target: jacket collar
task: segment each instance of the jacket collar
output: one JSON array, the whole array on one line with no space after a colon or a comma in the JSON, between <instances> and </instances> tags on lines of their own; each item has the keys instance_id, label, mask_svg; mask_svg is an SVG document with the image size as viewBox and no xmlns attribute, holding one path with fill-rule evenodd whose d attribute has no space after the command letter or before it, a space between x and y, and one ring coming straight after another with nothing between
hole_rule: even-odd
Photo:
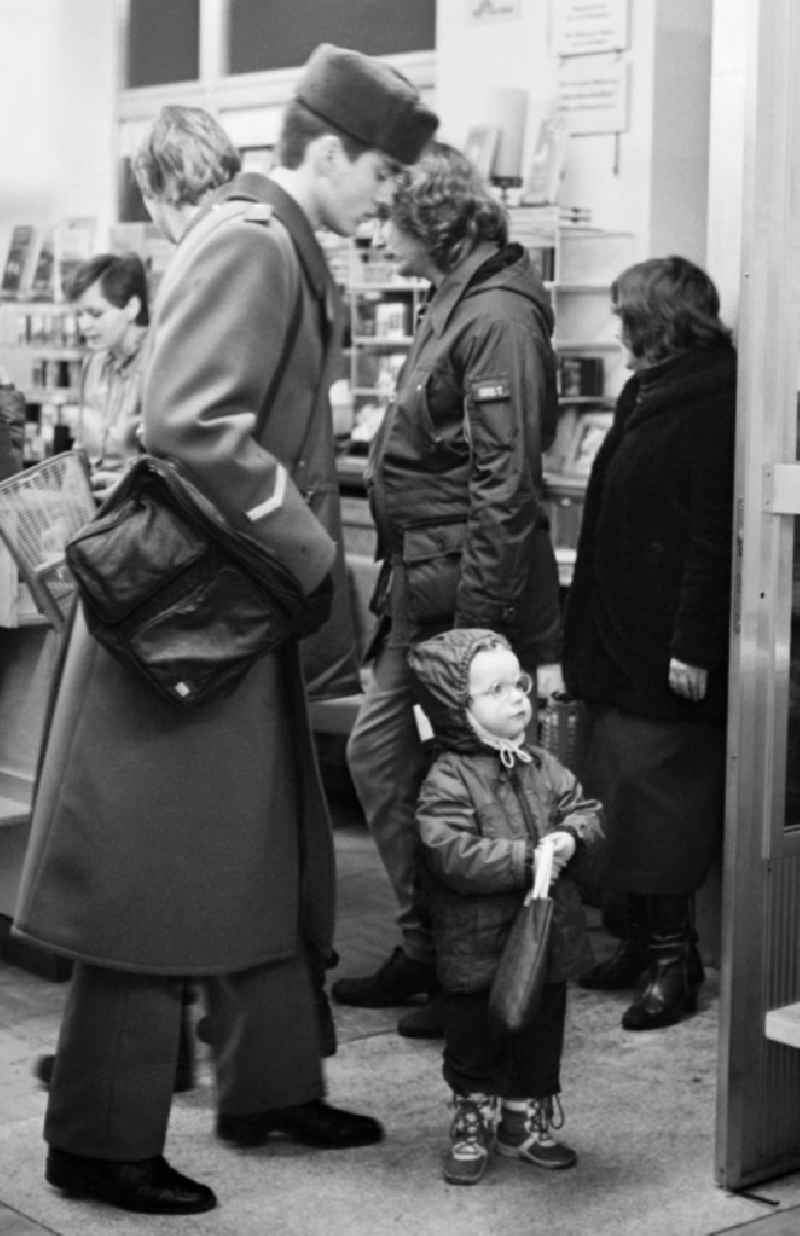
<instances>
[{"instance_id":1,"label":"jacket collar","mask_svg":"<svg viewBox=\"0 0 800 1236\"><path fill-rule=\"evenodd\" d=\"M716 395L736 386L736 354L732 344L725 342L711 348L696 348L669 358L661 363L638 372L631 383L634 400L627 399L625 425L629 428L664 412L680 412L689 402Z\"/></svg>"},{"instance_id":2,"label":"jacket collar","mask_svg":"<svg viewBox=\"0 0 800 1236\"><path fill-rule=\"evenodd\" d=\"M296 201L274 181L259 173L241 173L206 197L181 238L181 242L218 203L233 200L254 200L269 205L290 233L307 278L317 299L324 302L331 300L332 281L326 259L306 216Z\"/></svg>"},{"instance_id":3,"label":"jacket collar","mask_svg":"<svg viewBox=\"0 0 800 1236\"><path fill-rule=\"evenodd\" d=\"M276 215L290 232L307 277L317 298L325 301L331 281L330 271L325 257L307 217L293 197L284 190L276 181L259 173L247 172L236 176L228 187L226 198L242 197L255 199L271 206Z\"/></svg>"},{"instance_id":4,"label":"jacket collar","mask_svg":"<svg viewBox=\"0 0 800 1236\"><path fill-rule=\"evenodd\" d=\"M432 331L439 335L443 333L456 307L462 299L473 276L483 263L497 252L497 245L492 242L483 242L474 249L451 271L447 274L437 289L426 312L424 320Z\"/></svg>"}]
</instances>

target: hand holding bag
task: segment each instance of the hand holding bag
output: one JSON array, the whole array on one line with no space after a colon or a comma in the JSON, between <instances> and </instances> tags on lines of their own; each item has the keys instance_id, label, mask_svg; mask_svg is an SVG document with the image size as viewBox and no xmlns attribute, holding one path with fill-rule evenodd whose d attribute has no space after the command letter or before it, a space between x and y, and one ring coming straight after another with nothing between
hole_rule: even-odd
<instances>
[{"instance_id":1,"label":"hand holding bag","mask_svg":"<svg viewBox=\"0 0 800 1236\"><path fill-rule=\"evenodd\" d=\"M547 964L554 903L548 893L552 877L554 848L550 838L546 837L536 846L534 883L517 915L505 945L490 992L489 1015L494 1026L502 1031L516 1033L529 1024L538 1010Z\"/></svg>"}]
</instances>

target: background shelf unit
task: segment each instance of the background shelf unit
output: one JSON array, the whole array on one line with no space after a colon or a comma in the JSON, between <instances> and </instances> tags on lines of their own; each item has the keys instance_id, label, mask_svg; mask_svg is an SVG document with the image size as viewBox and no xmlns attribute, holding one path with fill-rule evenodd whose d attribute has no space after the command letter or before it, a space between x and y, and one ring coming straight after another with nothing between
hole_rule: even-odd
<instances>
[{"instance_id":1,"label":"background shelf unit","mask_svg":"<svg viewBox=\"0 0 800 1236\"><path fill-rule=\"evenodd\" d=\"M357 243L351 246L347 271L347 285L343 288L348 304L349 334L349 378L353 409L354 441L366 450L369 438L379 424L386 407L394 396L398 376L413 341L414 328L428 289L427 281L400 275L395 261L383 252Z\"/></svg>"},{"instance_id":2,"label":"background shelf unit","mask_svg":"<svg viewBox=\"0 0 800 1236\"><path fill-rule=\"evenodd\" d=\"M53 450L56 426L64 425L70 433L74 430L79 412L81 372L86 350L81 346L77 313L74 305L67 302L23 301L0 301L0 365L16 388L23 392L27 404L25 457L27 463L37 462Z\"/></svg>"},{"instance_id":3,"label":"background shelf unit","mask_svg":"<svg viewBox=\"0 0 800 1236\"><path fill-rule=\"evenodd\" d=\"M619 273L635 260L633 234L580 226L560 224L558 206L511 208L510 213L510 239L527 247L551 297L555 320L554 347L557 356L559 383L559 417L555 441L544 457L544 493L562 586L570 584L590 463L610 423L617 395L625 381L624 354L618 335L618 324L611 311L610 286Z\"/></svg>"}]
</instances>

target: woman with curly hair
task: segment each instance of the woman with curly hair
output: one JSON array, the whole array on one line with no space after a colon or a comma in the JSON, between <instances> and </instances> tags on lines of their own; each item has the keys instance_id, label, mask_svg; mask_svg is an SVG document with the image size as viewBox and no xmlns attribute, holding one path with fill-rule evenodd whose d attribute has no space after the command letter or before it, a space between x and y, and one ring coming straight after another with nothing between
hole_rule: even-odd
<instances>
[{"instance_id":1,"label":"woman with curly hair","mask_svg":"<svg viewBox=\"0 0 800 1236\"><path fill-rule=\"evenodd\" d=\"M720 320L718 292L707 274L685 258L675 256L642 262L624 271L612 286L612 300L633 375L619 396L614 422L598 453L591 473L565 622L565 678L569 690L589 703L593 719L584 783L606 806L608 839L602 888L627 902L627 929L615 954L583 976L582 986L607 990L639 987L622 1020L626 1030L645 1030L671 1024L696 1007L703 971L690 921L691 898L705 879L722 834L727 670L731 566L736 359L729 332Z\"/></svg>"},{"instance_id":2,"label":"woman with curly hair","mask_svg":"<svg viewBox=\"0 0 800 1236\"><path fill-rule=\"evenodd\" d=\"M368 487L382 565L371 607L379 620L371 651L374 674L349 740L348 759L353 782L396 896L402 944L375 974L335 982L333 997L346 1005L397 1006L438 991L430 929L415 889L416 860L415 803L426 761L414 722L408 651L417 642L456 626L497 630L513 643L527 672L539 672L544 690L544 666L560 678L558 575L547 522L541 506L541 452L552 440L558 410L551 339L553 319L547 294L522 246L508 243L507 216L468 159L447 144L434 143L399 178L391 210L390 244L405 274L428 278L433 290L398 382L397 393L374 440L368 470ZM399 1032L426 1038L442 1033L439 1000L410 1011L399 1023Z\"/></svg>"}]
</instances>

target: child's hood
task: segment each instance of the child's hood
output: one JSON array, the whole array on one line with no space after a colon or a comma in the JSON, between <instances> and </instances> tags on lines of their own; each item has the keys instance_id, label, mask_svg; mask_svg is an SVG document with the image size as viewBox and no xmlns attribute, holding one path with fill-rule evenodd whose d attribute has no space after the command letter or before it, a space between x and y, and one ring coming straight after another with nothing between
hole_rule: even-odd
<instances>
[{"instance_id":1,"label":"child's hood","mask_svg":"<svg viewBox=\"0 0 800 1236\"><path fill-rule=\"evenodd\" d=\"M484 749L467 718L470 664L476 652L490 643L511 647L504 638L489 630L474 628L459 628L448 631L412 646L408 656L409 665L416 680L418 700L429 719L437 739L448 749L464 752L474 752Z\"/></svg>"}]
</instances>

